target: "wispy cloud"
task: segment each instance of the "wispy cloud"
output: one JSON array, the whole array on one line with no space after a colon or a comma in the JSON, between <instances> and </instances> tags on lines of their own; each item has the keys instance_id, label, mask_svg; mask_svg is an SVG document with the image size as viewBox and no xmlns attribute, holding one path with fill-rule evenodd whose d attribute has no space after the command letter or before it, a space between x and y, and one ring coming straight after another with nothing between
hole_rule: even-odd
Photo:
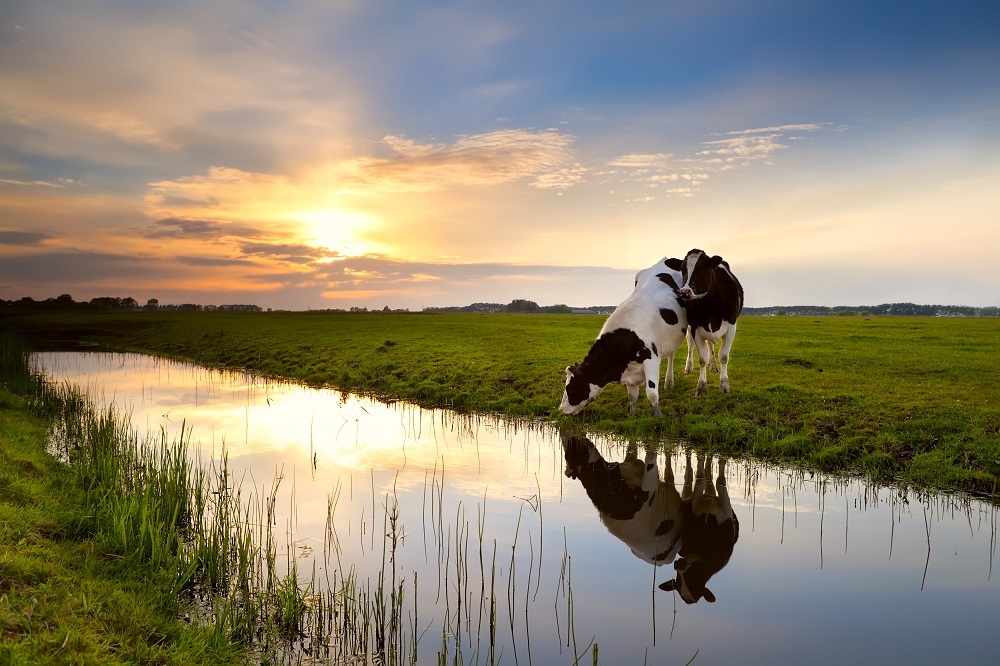
<instances>
[{"instance_id":1,"label":"wispy cloud","mask_svg":"<svg viewBox=\"0 0 1000 666\"><path fill-rule=\"evenodd\" d=\"M686 156L669 153L627 153L608 160L600 171L604 175L613 175L625 183L639 184L652 192L633 194L632 201L646 203L655 201L658 196L673 197L693 197L703 190L712 175L760 161L767 163L776 152L789 147L788 142L803 138L803 133L816 133L826 128L826 124L808 123L731 131L721 135L727 138L709 140L702 143L702 149Z\"/></svg>"},{"instance_id":2,"label":"wispy cloud","mask_svg":"<svg viewBox=\"0 0 1000 666\"><path fill-rule=\"evenodd\" d=\"M400 136L386 136L382 142L396 153L389 157L363 157L349 162L343 166L345 185L354 193L417 192L434 191L456 186L477 185L495 185L526 179L541 188L569 188L582 178L583 168L574 162L571 148L575 139L572 135L554 130L537 131L514 129L496 131L458 138L454 143L420 143Z\"/></svg>"},{"instance_id":3,"label":"wispy cloud","mask_svg":"<svg viewBox=\"0 0 1000 666\"><path fill-rule=\"evenodd\" d=\"M717 157L721 158L728 164L732 165L757 160L767 160L774 152L788 148L786 141L801 138L793 133L800 132L818 132L825 128L825 124L796 124L734 131L726 133L727 138L705 142L706 149L698 152L697 156L710 158Z\"/></svg>"},{"instance_id":4,"label":"wispy cloud","mask_svg":"<svg viewBox=\"0 0 1000 666\"><path fill-rule=\"evenodd\" d=\"M73 181L51 182L43 180L34 180L30 181L7 179L0 179L0 184L20 186L51 187L49 188L64 188Z\"/></svg>"},{"instance_id":5,"label":"wispy cloud","mask_svg":"<svg viewBox=\"0 0 1000 666\"><path fill-rule=\"evenodd\" d=\"M128 115L120 112L102 112L86 118L96 129L110 133L128 143L149 146L164 151L175 151L181 148L182 144L178 141L167 138L163 134L137 118Z\"/></svg>"},{"instance_id":6,"label":"wispy cloud","mask_svg":"<svg viewBox=\"0 0 1000 666\"><path fill-rule=\"evenodd\" d=\"M55 237L51 234L40 232L29 232L13 230L0 230L0 245L25 246L32 246L41 245L46 241Z\"/></svg>"}]
</instances>

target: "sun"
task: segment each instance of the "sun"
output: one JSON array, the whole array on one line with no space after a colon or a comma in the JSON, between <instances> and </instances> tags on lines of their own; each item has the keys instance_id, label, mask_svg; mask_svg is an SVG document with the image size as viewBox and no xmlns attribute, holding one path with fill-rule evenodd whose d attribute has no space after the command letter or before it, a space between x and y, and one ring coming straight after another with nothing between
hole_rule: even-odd
<instances>
[{"instance_id":1,"label":"sun","mask_svg":"<svg viewBox=\"0 0 1000 666\"><path fill-rule=\"evenodd\" d=\"M361 211L329 207L297 213L294 217L303 223L302 236L304 242L346 255L353 256L373 253L379 250L376 244L369 240L371 232L382 224L381 220L373 214Z\"/></svg>"}]
</instances>

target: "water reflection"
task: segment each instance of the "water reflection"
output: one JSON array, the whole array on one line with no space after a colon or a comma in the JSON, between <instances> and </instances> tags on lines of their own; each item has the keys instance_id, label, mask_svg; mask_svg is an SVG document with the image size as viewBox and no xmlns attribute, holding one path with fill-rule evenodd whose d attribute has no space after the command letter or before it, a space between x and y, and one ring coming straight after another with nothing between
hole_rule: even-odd
<instances>
[{"instance_id":1,"label":"water reflection","mask_svg":"<svg viewBox=\"0 0 1000 666\"><path fill-rule=\"evenodd\" d=\"M732 508L726 481L726 459L719 459L718 474L713 486L711 460L706 464L704 456L697 457L697 470L693 490L691 486L691 454L689 450L686 455L684 490L684 502L682 506L681 558L675 562L676 578L661 584L660 589L668 591L676 590L687 604L695 603L702 598L713 604L717 598L707 586L708 580L728 564L739 536L739 522Z\"/></svg>"},{"instance_id":2,"label":"water reflection","mask_svg":"<svg viewBox=\"0 0 1000 666\"><path fill-rule=\"evenodd\" d=\"M999 649L1000 577L994 572L999 532L996 506L960 495L931 495L806 474L753 462L700 457L678 445L657 454L595 436L564 436L543 424L505 422L283 384L135 355L39 354L35 362L59 381L70 381L130 413L134 428L177 436L183 423L191 431L192 455L210 457L226 449L231 470L247 490L268 498L276 476L281 478L274 519L285 546L278 566L292 567L321 594L342 594L348 582L368 592L381 579L403 591L404 619L418 640L400 654L416 653L420 663L435 663L441 651L465 661L551 664L592 663L587 650L599 643L601 663L685 663L698 651L698 663L848 663L994 661ZM357 663L358 645L325 645L328 660Z\"/></svg>"},{"instance_id":3,"label":"water reflection","mask_svg":"<svg viewBox=\"0 0 1000 666\"><path fill-rule=\"evenodd\" d=\"M638 460L638 447L634 444L627 447L624 459L620 463L606 460L592 441L580 435L568 434L562 437L567 477L579 480L599 513L600 520L610 533L627 545L637 558L657 566L673 563L676 577L660 584L658 589L677 592L688 605L703 599L713 604L717 598L707 586L708 580L728 564L739 536L739 522L732 508L726 481L726 459L719 459L717 478L712 482L712 460L697 455L697 475L692 469L690 449L685 454L684 482L681 492L676 489L672 465L666 465L661 480L657 452L648 448L642 461Z\"/></svg>"}]
</instances>

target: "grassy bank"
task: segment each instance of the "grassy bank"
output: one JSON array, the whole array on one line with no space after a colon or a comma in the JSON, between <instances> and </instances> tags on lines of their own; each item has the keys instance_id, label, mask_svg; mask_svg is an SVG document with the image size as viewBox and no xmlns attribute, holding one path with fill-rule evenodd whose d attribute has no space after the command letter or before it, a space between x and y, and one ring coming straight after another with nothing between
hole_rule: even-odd
<instances>
[{"instance_id":1,"label":"grassy bank","mask_svg":"<svg viewBox=\"0 0 1000 666\"><path fill-rule=\"evenodd\" d=\"M91 495L101 487L82 488L78 472L57 461L45 448L52 422L68 406L28 373L21 355L6 341L0 340L0 515L0 664L82 663L87 664L149 663L154 664L228 663L241 661L241 649L214 628L194 626L180 619L175 571L168 565L150 566L150 560L132 557L109 538L109 524L100 520L100 503Z\"/></svg>"},{"instance_id":2,"label":"grassy bank","mask_svg":"<svg viewBox=\"0 0 1000 666\"><path fill-rule=\"evenodd\" d=\"M583 413L583 421L591 428L613 434L644 439L681 437L732 455L742 453L834 471L863 473L880 479L995 493L1000 470L1000 389L986 368L996 367L993 352L1000 335L1000 319L823 317L753 318L742 318L729 371L734 392L694 397L695 378L676 372L677 388L660 392L664 419L654 420L647 404L629 419L624 388L611 386ZM267 313L233 314L214 313L170 314L147 313L122 315L61 315L9 318L5 323L39 344L78 341L147 352L219 366L238 367L321 386L329 386L441 406L569 421L557 412L565 366L582 358L604 319L598 316Z\"/></svg>"},{"instance_id":3,"label":"grassy bank","mask_svg":"<svg viewBox=\"0 0 1000 666\"><path fill-rule=\"evenodd\" d=\"M376 581L359 581L352 563L326 571L324 582L298 571L297 559L287 557L291 545L276 543L277 497L283 474L258 487L247 488L229 472L225 453L206 461L183 438L171 441L137 434L113 407L101 413L73 387L52 385L28 367L26 350L17 339L0 333L0 664L76 663L89 664L301 663L313 659L352 664L361 655L386 664L414 663L419 635L406 621L404 583L396 581L395 544L400 537L387 496L384 523L383 571Z\"/></svg>"}]
</instances>

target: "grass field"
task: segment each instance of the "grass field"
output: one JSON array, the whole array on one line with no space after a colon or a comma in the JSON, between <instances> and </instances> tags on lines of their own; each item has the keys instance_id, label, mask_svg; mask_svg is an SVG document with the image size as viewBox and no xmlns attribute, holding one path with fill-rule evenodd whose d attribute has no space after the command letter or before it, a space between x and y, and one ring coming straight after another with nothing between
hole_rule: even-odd
<instances>
[{"instance_id":1,"label":"grass field","mask_svg":"<svg viewBox=\"0 0 1000 666\"><path fill-rule=\"evenodd\" d=\"M601 325L604 317L579 315L500 315L272 313L138 313L91 315L37 315L0 320L35 345L79 341L191 360L202 364L244 368L267 375L433 405L527 417L547 417L567 427L580 422L595 430L644 441L677 437L730 455L745 454L837 472L866 474L882 481L903 480L924 487L947 487L995 495L1000 474L1000 389L990 370L996 366L999 319L860 317L748 317L741 319L729 369L733 392L724 396L717 391L718 375L709 374L709 394L695 398L696 376L682 375L683 357L677 365L675 389L661 389L662 419L655 419L643 399L635 416L628 417L625 387L611 386L578 418L558 414L565 366L582 359Z\"/></svg>"}]
</instances>

